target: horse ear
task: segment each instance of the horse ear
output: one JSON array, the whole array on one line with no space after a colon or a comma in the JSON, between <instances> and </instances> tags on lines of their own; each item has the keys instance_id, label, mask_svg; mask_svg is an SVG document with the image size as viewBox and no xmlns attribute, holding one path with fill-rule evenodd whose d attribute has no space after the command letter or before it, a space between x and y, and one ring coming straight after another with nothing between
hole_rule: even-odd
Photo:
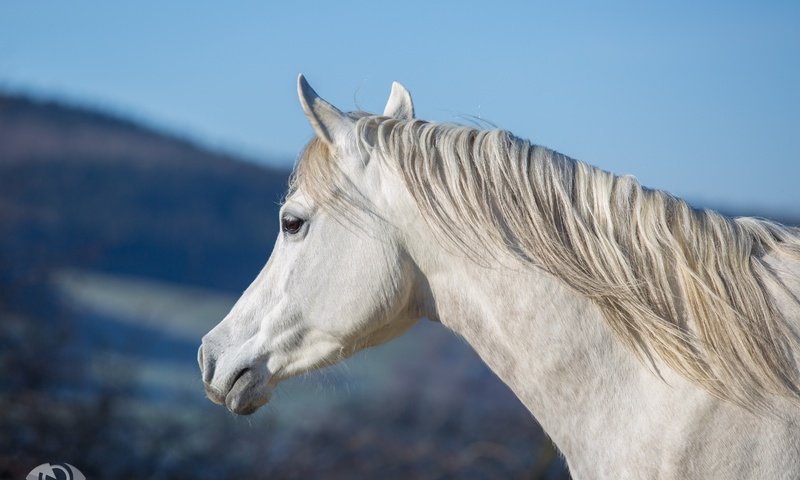
<instances>
[{"instance_id":1,"label":"horse ear","mask_svg":"<svg viewBox=\"0 0 800 480\"><path fill-rule=\"evenodd\" d=\"M414 108L411 96L407 89L398 82L394 81L392 84L391 92L384 111L383 115L387 117L391 117L403 120L410 120L414 118Z\"/></svg>"},{"instance_id":2,"label":"horse ear","mask_svg":"<svg viewBox=\"0 0 800 480\"><path fill-rule=\"evenodd\" d=\"M308 83L301 73L298 77L298 95L303 109L318 137L330 145L333 145L336 139L346 135L354 127L354 121L331 104L320 97Z\"/></svg>"}]
</instances>

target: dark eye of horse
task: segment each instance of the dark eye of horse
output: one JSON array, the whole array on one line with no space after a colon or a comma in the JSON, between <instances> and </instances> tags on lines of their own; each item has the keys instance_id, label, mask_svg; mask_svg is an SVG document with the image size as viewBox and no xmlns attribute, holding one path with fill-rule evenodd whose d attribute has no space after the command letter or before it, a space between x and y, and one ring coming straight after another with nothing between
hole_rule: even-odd
<instances>
[{"instance_id":1,"label":"dark eye of horse","mask_svg":"<svg viewBox=\"0 0 800 480\"><path fill-rule=\"evenodd\" d=\"M282 231L289 234L293 234L297 233L304 224L304 220L290 215L284 215L281 220L281 225Z\"/></svg>"}]
</instances>

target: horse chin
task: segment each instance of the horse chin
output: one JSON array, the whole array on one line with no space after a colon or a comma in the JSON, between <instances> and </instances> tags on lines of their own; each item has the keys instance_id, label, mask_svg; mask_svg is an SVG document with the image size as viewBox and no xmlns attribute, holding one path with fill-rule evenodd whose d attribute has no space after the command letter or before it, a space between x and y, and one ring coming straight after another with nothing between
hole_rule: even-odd
<instances>
[{"instance_id":1,"label":"horse chin","mask_svg":"<svg viewBox=\"0 0 800 480\"><path fill-rule=\"evenodd\" d=\"M272 388L267 379L251 370L248 370L238 378L231 389L225 397L224 403L227 409L231 412L238 415L250 415L270 401L272 394Z\"/></svg>"}]
</instances>

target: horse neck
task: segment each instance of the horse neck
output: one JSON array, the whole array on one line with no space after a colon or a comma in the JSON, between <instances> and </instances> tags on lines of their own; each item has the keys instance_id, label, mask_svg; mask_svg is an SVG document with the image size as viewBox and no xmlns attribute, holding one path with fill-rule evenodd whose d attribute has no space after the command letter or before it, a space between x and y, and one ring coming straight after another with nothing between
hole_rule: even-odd
<instances>
[{"instance_id":1,"label":"horse neck","mask_svg":"<svg viewBox=\"0 0 800 480\"><path fill-rule=\"evenodd\" d=\"M428 286L427 317L440 322L466 339L493 371L505 382L532 413L565 455L574 474L584 465L595 472L601 463L613 461L608 452L630 450L623 442L630 442L633 434L640 443L653 431L642 426L659 421L653 415L654 410L667 421L677 413L667 402L675 400L685 382L680 378L669 378L673 390L665 391L666 384L643 366L628 349L621 344L609 329L598 308L590 301L545 272L531 267L519 270L480 267L473 262L439 251L429 251L423 257L421 266Z\"/></svg>"}]
</instances>

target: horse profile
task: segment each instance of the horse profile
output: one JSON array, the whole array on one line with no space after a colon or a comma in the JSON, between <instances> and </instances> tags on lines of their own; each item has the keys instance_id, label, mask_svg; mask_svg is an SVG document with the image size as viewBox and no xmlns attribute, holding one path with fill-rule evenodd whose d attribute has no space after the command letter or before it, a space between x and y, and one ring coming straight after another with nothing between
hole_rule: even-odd
<instances>
[{"instance_id":1,"label":"horse profile","mask_svg":"<svg viewBox=\"0 0 800 480\"><path fill-rule=\"evenodd\" d=\"M300 102L316 134L298 159L280 215L281 231L269 261L222 322L204 337L198 356L207 397L238 414L250 414L266 403L280 380L340 361L362 349L389 341L423 318L439 322L463 337L524 403L565 456L574 478L800 478L800 231L763 219L726 217L712 211L694 209L681 199L640 186L632 177L611 174L501 131L417 121L409 93L396 82L382 116L359 112L344 113L318 96L302 76L297 79Z\"/></svg>"}]
</instances>

